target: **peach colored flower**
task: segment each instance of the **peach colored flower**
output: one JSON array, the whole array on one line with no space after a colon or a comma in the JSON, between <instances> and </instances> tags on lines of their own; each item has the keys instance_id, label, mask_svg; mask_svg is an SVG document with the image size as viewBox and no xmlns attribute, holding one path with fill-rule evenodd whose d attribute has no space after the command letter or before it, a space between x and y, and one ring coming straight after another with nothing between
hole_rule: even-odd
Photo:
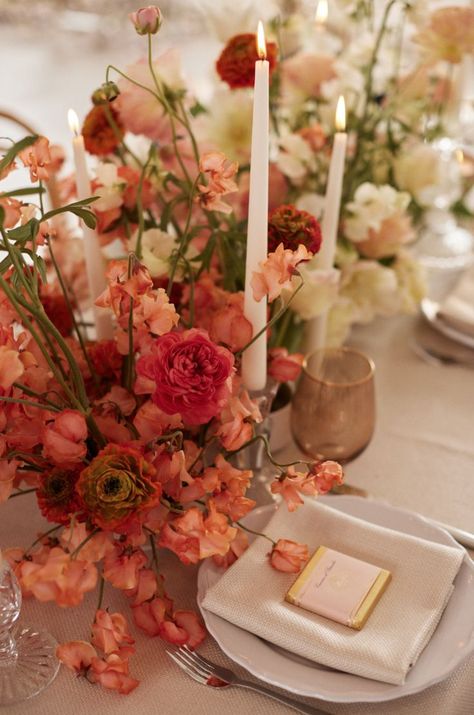
<instances>
[{"instance_id":1,"label":"peach colored flower","mask_svg":"<svg viewBox=\"0 0 474 715\"><path fill-rule=\"evenodd\" d=\"M26 561L22 563L19 569L21 586L31 593L40 601L45 602L53 600L60 606L66 607L78 605L82 602L85 593L95 588L97 581L97 569L93 564L78 559L74 560L60 548L55 547L44 552L43 562Z\"/></svg>"},{"instance_id":2,"label":"peach colored flower","mask_svg":"<svg viewBox=\"0 0 474 715\"><path fill-rule=\"evenodd\" d=\"M173 613L173 620L179 629L186 633L186 644L189 648L194 649L198 647L206 637L206 631L196 613L184 610L178 610Z\"/></svg>"},{"instance_id":3,"label":"peach colored flower","mask_svg":"<svg viewBox=\"0 0 474 715\"><path fill-rule=\"evenodd\" d=\"M320 93L321 84L337 77L334 65L334 58L328 55L311 53L298 53L282 62L281 67L281 72L282 92L284 97L290 98L296 96L306 100L311 97L318 97Z\"/></svg>"},{"instance_id":4,"label":"peach colored flower","mask_svg":"<svg viewBox=\"0 0 474 715\"><path fill-rule=\"evenodd\" d=\"M309 559L309 552L307 546L290 540L280 539L274 546L270 555L270 560L271 566L277 570L288 573L298 573Z\"/></svg>"},{"instance_id":5,"label":"peach colored flower","mask_svg":"<svg viewBox=\"0 0 474 715\"><path fill-rule=\"evenodd\" d=\"M21 202L13 198L6 197L4 198L0 198L0 206L3 210L4 214L4 228L11 228L15 226L20 219L22 206Z\"/></svg>"},{"instance_id":6,"label":"peach colored flower","mask_svg":"<svg viewBox=\"0 0 474 715\"><path fill-rule=\"evenodd\" d=\"M10 348L3 344L0 348L0 387L4 390L8 390L18 378L22 376L24 372L24 366L18 351Z\"/></svg>"},{"instance_id":7,"label":"peach colored flower","mask_svg":"<svg viewBox=\"0 0 474 715\"><path fill-rule=\"evenodd\" d=\"M212 317L209 331L211 339L218 343L223 343L229 346L232 351L236 351L244 347L252 339L252 325L248 319L243 315L243 306L231 305L227 305L223 308L217 311Z\"/></svg>"},{"instance_id":8,"label":"peach colored flower","mask_svg":"<svg viewBox=\"0 0 474 715\"><path fill-rule=\"evenodd\" d=\"M231 542L229 550L225 556L215 555L212 557L215 564L220 567L227 568L235 562L245 551L248 547L248 539L246 533L238 528L236 538Z\"/></svg>"},{"instance_id":9,"label":"peach colored flower","mask_svg":"<svg viewBox=\"0 0 474 715\"><path fill-rule=\"evenodd\" d=\"M234 178L238 169L238 163L228 161L225 155L220 152L210 152L203 155L200 160L199 165L200 172L205 175L207 182L198 184L198 189L200 193L199 200L201 207L207 210L211 210L220 211L224 213L231 213L232 207L223 201L222 197L230 193L236 192L238 188Z\"/></svg>"},{"instance_id":10,"label":"peach colored flower","mask_svg":"<svg viewBox=\"0 0 474 715\"><path fill-rule=\"evenodd\" d=\"M168 430L172 430L182 427L182 422L180 414L168 415L150 400L148 400L139 408L134 418L133 423L140 435L141 439L145 442L149 442L159 437ZM155 388L154 381L150 381L150 389L146 392L153 392ZM135 389L136 395L140 393Z\"/></svg>"},{"instance_id":11,"label":"peach colored flower","mask_svg":"<svg viewBox=\"0 0 474 715\"><path fill-rule=\"evenodd\" d=\"M103 659L95 658L91 661L90 676L91 680L100 684L107 689L117 690L121 694L129 694L139 685L139 681L128 674L128 659L131 649L122 648L117 652L112 653L108 655Z\"/></svg>"},{"instance_id":12,"label":"peach colored flower","mask_svg":"<svg viewBox=\"0 0 474 715\"><path fill-rule=\"evenodd\" d=\"M97 610L92 628L92 644L97 648L108 654L118 650L123 644L133 644L134 640L129 633L128 625L124 616L120 613L110 613L104 610Z\"/></svg>"},{"instance_id":13,"label":"peach colored flower","mask_svg":"<svg viewBox=\"0 0 474 715\"><path fill-rule=\"evenodd\" d=\"M324 462L314 463L311 467L310 472L314 477L314 482L319 494L324 494L331 490L334 486L342 484L344 480L344 475L343 470L340 464L334 461L329 460Z\"/></svg>"},{"instance_id":14,"label":"peach colored flower","mask_svg":"<svg viewBox=\"0 0 474 715\"><path fill-rule=\"evenodd\" d=\"M109 411L115 411L117 408L123 415L128 416L133 412L136 406L136 401L133 395L126 389L118 385L114 385L109 392L104 395L100 400L97 400L95 404L103 405L103 413Z\"/></svg>"},{"instance_id":15,"label":"peach colored flower","mask_svg":"<svg viewBox=\"0 0 474 715\"><path fill-rule=\"evenodd\" d=\"M134 81L146 87L151 91L142 88L125 79L119 81L120 94L114 103L122 123L126 130L136 134L143 134L161 145L171 142L172 135L168 116L154 95L156 88L147 61L143 59L128 67L125 73ZM163 83L173 91L185 90L185 84L182 74L179 52L174 48L166 51L153 60L154 71L160 83Z\"/></svg>"},{"instance_id":16,"label":"peach colored flower","mask_svg":"<svg viewBox=\"0 0 474 715\"><path fill-rule=\"evenodd\" d=\"M43 456L52 459L56 464L64 466L76 464L84 459L87 450L85 442L87 435L87 426L84 416L77 411L68 409L56 415L54 421L47 424L44 429L42 434L43 444Z\"/></svg>"},{"instance_id":17,"label":"peach colored flower","mask_svg":"<svg viewBox=\"0 0 474 715\"><path fill-rule=\"evenodd\" d=\"M160 628L165 619L167 608L167 604L163 598L156 597L132 607L133 618L136 626L152 637L158 636L160 632Z\"/></svg>"},{"instance_id":18,"label":"peach colored flower","mask_svg":"<svg viewBox=\"0 0 474 715\"><path fill-rule=\"evenodd\" d=\"M220 436L222 444L226 449L231 451L239 448L253 436L253 423L261 423L262 417L260 411L256 403L251 400L247 391L244 390L239 396L232 396L222 411L220 416L221 424L217 431L217 435Z\"/></svg>"},{"instance_id":19,"label":"peach colored flower","mask_svg":"<svg viewBox=\"0 0 474 715\"><path fill-rule=\"evenodd\" d=\"M457 7L442 7L432 13L428 26L424 28L413 38L421 47L427 61L434 63L440 60L444 60L454 64L460 63L464 54L472 52L474 45L474 7Z\"/></svg>"},{"instance_id":20,"label":"peach colored flower","mask_svg":"<svg viewBox=\"0 0 474 715\"><path fill-rule=\"evenodd\" d=\"M139 581L139 571L147 564L147 557L141 549L137 549L130 552L130 550L116 545L113 551L106 555L103 562L103 577L116 588L124 590L136 589Z\"/></svg>"},{"instance_id":21,"label":"peach colored flower","mask_svg":"<svg viewBox=\"0 0 474 715\"><path fill-rule=\"evenodd\" d=\"M152 599L157 592L158 586L157 576L153 570L148 568L141 568L138 573L138 582L135 588L125 591L125 594L132 599L131 606L138 606Z\"/></svg>"},{"instance_id":22,"label":"peach colored flower","mask_svg":"<svg viewBox=\"0 0 474 715\"><path fill-rule=\"evenodd\" d=\"M275 252L269 254L267 260L260 262L261 272L253 272L251 283L255 300L260 301L266 294L270 303L279 296L284 289L291 289L291 280L299 263L310 260L312 255L301 243L295 252L289 249L284 249L283 244L279 244Z\"/></svg>"},{"instance_id":23,"label":"peach colored flower","mask_svg":"<svg viewBox=\"0 0 474 715\"><path fill-rule=\"evenodd\" d=\"M17 460L0 459L0 503L6 502L12 493L19 463Z\"/></svg>"},{"instance_id":24,"label":"peach colored flower","mask_svg":"<svg viewBox=\"0 0 474 715\"><path fill-rule=\"evenodd\" d=\"M81 674L85 674L89 668L93 659L97 657L97 653L95 649L89 642L80 641L70 641L59 645L56 650L56 655L58 659L62 663L68 668Z\"/></svg>"},{"instance_id":25,"label":"peach colored flower","mask_svg":"<svg viewBox=\"0 0 474 715\"><path fill-rule=\"evenodd\" d=\"M301 371L301 367L304 361L304 355L299 353L289 354L286 348L281 347L270 350L269 355L270 361L268 371L269 376L281 383L295 381L299 376Z\"/></svg>"},{"instance_id":26,"label":"peach colored flower","mask_svg":"<svg viewBox=\"0 0 474 715\"><path fill-rule=\"evenodd\" d=\"M401 213L397 213L383 220L378 230L370 228L368 232L368 239L357 243L357 248L362 255L368 258L378 259L392 256L399 251L401 246L411 241L415 238L415 231L411 221L411 217L407 214Z\"/></svg>"},{"instance_id":27,"label":"peach colored flower","mask_svg":"<svg viewBox=\"0 0 474 715\"><path fill-rule=\"evenodd\" d=\"M32 182L43 180L48 180L52 160L49 148L49 141L45 136L40 136L34 144L22 150L18 155L24 166L29 168L30 172L30 178Z\"/></svg>"},{"instance_id":28,"label":"peach colored flower","mask_svg":"<svg viewBox=\"0 0 474 715\"><path fill-rule=\"evenodd\" d=\"M62 547L72 553L88 538L87 542L80 548L80 554L82 559L93 563L102 560L105 556L113 551L113 539L110 533L100 532L92 536L84 523L71 523L71 525L64 528L61 532L59 540Z\"/></svg>"}]
</instances>

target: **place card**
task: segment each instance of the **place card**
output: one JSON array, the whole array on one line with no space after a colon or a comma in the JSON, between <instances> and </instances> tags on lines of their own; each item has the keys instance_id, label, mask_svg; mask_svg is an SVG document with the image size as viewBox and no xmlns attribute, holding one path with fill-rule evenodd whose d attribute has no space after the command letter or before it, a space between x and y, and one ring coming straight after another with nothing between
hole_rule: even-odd
<instances>
[{"instance_id":1,"label":"place card","mask_svg":"<svg viewBox=\"0 0 474 715\"><path fill-rule=\"evenodd\" d=\"M357 630L363 627L386 588L391 578L391 573L384 569L320 545L285 596L285 600L292 604L300 607Z\"/></svg>"}]
</instances>

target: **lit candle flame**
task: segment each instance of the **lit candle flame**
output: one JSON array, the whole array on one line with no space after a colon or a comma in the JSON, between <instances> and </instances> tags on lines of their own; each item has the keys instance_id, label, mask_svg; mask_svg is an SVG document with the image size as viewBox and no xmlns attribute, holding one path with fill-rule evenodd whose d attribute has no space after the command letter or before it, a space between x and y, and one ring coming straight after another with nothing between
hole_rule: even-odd
<instances>
[{"instance_id":1,"label":"lit candle flame","mask_svg":"<svg viewBox=\"0 0 474 715\"><path fill-rule=\"evenodd\" d=\"M258 21L257 38L257 52L260 60L265 60L267 55L265 38L264 29L262 21Z\"/></svg>"},{"instance_id":2,"label":"lit candle flame","mask_svg":"<svg viewBox=\"0 0 474 715\"><path fill-rule=\"evenodd\" d=\"M316 7L315 17L315 21L318 27L322 28L326 24L328 17L328 0L319 0Z\"/></svg>"},{"instance_id":3,"label":"lit candle flame","mask_svg":"<svg viewBox=\"0 0 474 715\"><path fill-rule=\"evenodd\" d=\"M336 108L335 117L335 124L337 132L344 132L346 128L346 114L345 101L343 96L341 95L338 100Z\"/></svg>"},{"instance_id":4,"label":"lit candle flame","mask_svg":"<svg viewBox=\"0 0 474 715\"><path fill-rule=\"evenodd\" d=\"M76 136L78 136L80 132L79 131L79 121L78 117L76 113L73 109L69 109L68 112L68 122L72 133Z\"/></svg>"}]
</instances>

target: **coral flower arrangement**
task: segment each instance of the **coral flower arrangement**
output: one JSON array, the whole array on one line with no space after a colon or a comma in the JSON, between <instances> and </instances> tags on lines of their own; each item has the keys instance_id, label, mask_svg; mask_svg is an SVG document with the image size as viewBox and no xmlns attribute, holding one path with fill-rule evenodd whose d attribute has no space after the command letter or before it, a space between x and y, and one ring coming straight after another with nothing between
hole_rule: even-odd
<instances>
[{"instance_id":1,"label":"coral flower arrangement","mask_svg":"<svg viewBox=\"0 0 474 715\"><path fill-rule=\"evenodd\" d=\"M231 565L248 546L242 519L256 504L247 494L253 472L235 467L231 457L255 440L267 441L255 430L262 417L258 401L245 389L240 376L241 356L256 337L243 313L243 257L246 244L227 198L236 191L237 165L220 152L202 150L192 130L196 104L186 92L172 51L154 61L151 42L163 19L157 7L147 7L133 14L132 23L148 44L148 59L125 72L109 67L105 84L93 94L94 105L83 126L86 148L98 158L90 199L76 200L74 177L60 179L61 155L45 137L29 136L12 145L0 162L1 180L26 166L32 184L0 193L1 266L0 271L0 500L35 496L40 512L52 525L31 545L5 552L25 595L66 608L80 604L88 592L99 589L99 604L91 619L91 632L58 647L60 661L90 681L127 695L139 684L128 669L135 647L129 623L168 642L195 648L206 635L197 613L180 609L167 592L157 549L170 549L184 565L212 557L222 568ZM320 226L313 216L290 205L280 205L270 216L271 251L252 279L257 300L266 295L272 305L267 328L269 332L296 292L300 266L320 249ZM105 290L95 300L96 309L111 317L111 338L99 340L90 325L82 260L71 222L79 218L114 255L108 257ZM343 480L340 466L333 462L283 466L276 465L272 491L283 498L292 512L302 503L301 495L318 495ZM269 549L269 564L278 569L297 573L309 555L305 546L282 538ZM269 373L276 381L296 379L303 358L279 347L270 352ZM110 612L104 602L104 582L122 591L126 614ZM46 187L55 181L63 202L47 210ZM149 137L145 154L129 141L134 132Z\"/></svg>"}]
</instances>

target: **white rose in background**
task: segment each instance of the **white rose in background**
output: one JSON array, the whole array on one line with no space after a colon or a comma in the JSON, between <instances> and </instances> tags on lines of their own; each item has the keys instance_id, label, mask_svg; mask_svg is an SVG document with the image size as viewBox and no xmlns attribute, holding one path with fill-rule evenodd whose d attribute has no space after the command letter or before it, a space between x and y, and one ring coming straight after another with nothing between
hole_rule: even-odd
<instances>
[{"instance_id":1,"label":"white rose in background","mask_svg":"<svg viewBox=\"0 0 474 715\"><path fill-rule=\"evenodd\" d=\"M340 294L353 303L353 314L352 319L357 322L368 323L377 315L393 315L399 311L401 302L398 287L398 281L395 272L375 261L365 260L350 265L342 271Z\"/></svg>"},{"instance_id":2,"label":"white rose in background","mask_svg":"<svg viewBox=\"0 0 474 715\"><path fill-rule=\"evenodd\" d=\"M94 203L94 207L97 211L104 212L120 207L123 203L123 190L125 183L118 175L117 165L110 163L99 163L96 168L96 179L100 186L94 188L94 195L99 197Z\"/></svg>"},{"instance_id":3,"label":"white rose in background","mask_svg":"<svg viewBox=\"0 0 474 715\"><path fill-rule=\"evenodd\" d=\"M421 144L400 156L394 163L395 179L399 187L410 192L421 206L428 207L435 205L438 197L442 196L447 203L452 203L459 198L461 190L461 168L457 158L451 141L443 139L432 144Z\"/></svg>"},{"instance_id":4,"label":"white rose in background","mask_svg":"<svg viewBox=\"0 0 474 715\"><path fill-rule=\"evenodd\" d=\"M307 264L299 264L298 270L304 282L303 286L294 297L291 302L291 309L303 320L309 320L325 312L335 301L337 297L339 283L340 271L336 269L324 270L318 269L311 266L311 261ZM300 283L300 277L293 277L292 282L291 291L284 291L284 298L287 302Z\"/></svg>"},{"instance_id":5,"label":"white rose in background","mask_svg":"<svg viewBox=\"0 0 474 715\"><path fill-rule=\"evenodd\" d=\"M161 278L168 275L170 266L170 259L174 250L177 248L177 242L175 237L159 229L153 228L143 232L141 242L142 260L153 278ZM196 250L191 244L187 251L186 257L188 260L198 254ZM136 246L138 235L137 231L132 237L130 241L130 251L136 250ZM175 276L177 280L181 280L183 273L183 269L182 265L178 264L178 269Z\"/></svg>"},{"instance_id":6,"label":"white rose in background","mask_svg":"<svg viewBox=\"0 0 474 715\"><path fill-rule=\"evenodd\" d=\"M360 253L369 258L381 258L393 255L401 246L414 238L414 231L407 210L410 200L410 195L405 192L400 192L389 185L376 186L370 183L366 182L359 186L355 193L353 201L347 204L346 209L349 215L344 222L344 233L346 237L355 243Z\"/></svg>"},{"instance_id":7,"label":"white rose in background","mask_svg":"<svg viewBox=\"0 0 474 715\"><path fill-rule=\"evenodd\" d=\"M420 303L426 294L427 289L426 276L424 267L414 259L408 251L400 251L396 259L390 267L396 274L401 305L401 310L405 313L413 313L417 312Z\"/></svg>"},{"instance_id":8,"label":"white rose in background","mask_svg":"<svg viewBox=\"0 0 474 715\"><path fill-rule=\"evenodd\" d=\"M313 193L305 193L298 198L295 205L300 210L306 211L320 220L323 213L325 202L325 196Z\"/></svg>"},{"instance_id":9,"label":"white rose in background","mask_svg":"<svg viewBox=\"0 0 474 715\"><path fill-rule=\"evenodd\" d=\"M356 320L356 307L351 299L344 296L339 297L328 313L326 344L329 347L336 347L342 345L348 336L353 322Z\"/></svg>"},{"instance_id":10,"label":"white rose in background","mask_svg":"<svg viewBox=\"0 0 474 715\"><path fill-rule=\"evenodd\" d=\"M281 172L295 183L301 183L310 171L314 171L316 167L315 160L315 155L308 142L303 139L299 134L287 134L279 139L278 144L278 154L276 163Z\"/></svg>"},{"instance_id":11,"label":"white rose in background","mask_svg":"<svg viewBox=\"0 0 474 715\"><path fill-rule=\"evenodd\" d=\"M433 189L440 181L441 162L439 153L431 145L423 143L413 147L396 158L394 162L394 172L396 183L400 189L408 191L420 205L425 205L430 203Z\"/></svg>"},{"instance_id":12,"label":"white rose in background","mask_svg":"<svg viewBox=\"0 0 474 715\"><path fill-rule=\"evenodd\" d=\"M198 139L210 149L214 149L223 152L229 160L245 164L249 162L250 156L252 125L252 115L253 105L252 94L243 89L230 92L224 89L217 90L209 106L209 110L205 115L201 115L196 123L196 134Z\"/></svg>"}]
</instances>

